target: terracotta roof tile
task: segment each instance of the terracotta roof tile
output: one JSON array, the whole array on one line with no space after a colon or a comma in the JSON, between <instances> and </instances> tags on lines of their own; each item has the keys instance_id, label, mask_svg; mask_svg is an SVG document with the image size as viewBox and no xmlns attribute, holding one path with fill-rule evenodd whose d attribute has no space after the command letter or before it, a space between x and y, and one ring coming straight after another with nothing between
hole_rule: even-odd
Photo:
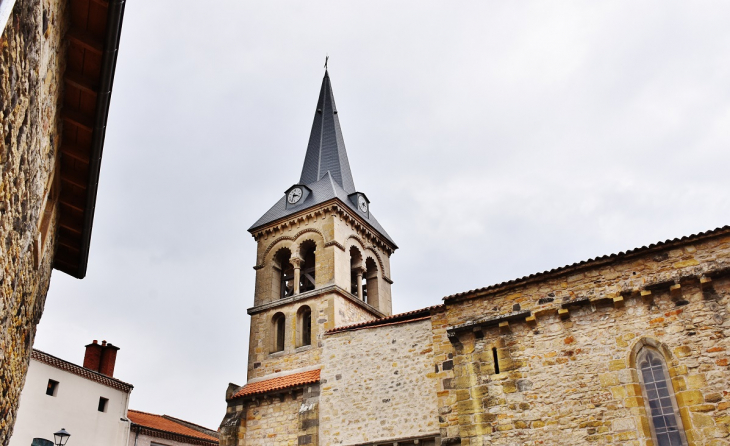
<instances>
[{"instance_id":1,"label":"terracotta roof tile","mask_svg":"<svg viewBox=\"0 0 730 446\"><path fill-rule=\"evenodd\" d=\"M107 376L97 372L69 362L56 357L36 349L33 349L31 358L61 370L67 371L76 375L121 391L128 393L133 389L132 385L112 377Z\"/></svg>"},{"instance_id":2,"label":"terracotta roof tile","mask_svg":"<svg viewBox=\"0 0 730 446\"><path fill-rule=\"evenodd\" d=\"M645 253L654 250L664 249L669 246L695 241L718 235L730 233L730 226L727 225L716 229L655 243L615 254L605 255L578 262L546 271L537 273L484 287L450 295L443 298L444 301L450 301L459 298L468 298L475 297L479 294L501 288L508 288L532 281L561 274L567 271L583 267L590 267Z\"/></svg>"},{"instance_id":3,"label":"terracotta roof tile","mask_svg":"<svg viewBox=\"0 0 730 446\"><path fill-rule=\"evenodd\" d=\"M266 393L271 391L284 389L312 383L319 382L320 378L320 369L287 375L247 384L242 387L233 395L231 399L237 398L249 395Z\"/></svg>"},{"instance_id":4,"label":"terracotta roof tile","mask_svg":"<svg viewBox=\"0 0 730 446\"><path fill-rule=\"evenodd\" d=\"M126 417L134 424L142 427L151 429L155 431L159 431L208 441L217 445L220 441L216 438L193 429L165 417L167 416L153 414L129 409Z\"/></svg>"},{"instance_id":5,"label":"terracotta roof tile","mask_svg":"<svg viewBox=\"0 0 730 446\"><path fill-rule=\"evenodd\" d=\"M339 327L326 331L326 334L330 334L344 331L388 325L409 322L422 319L430 316L431 309L436 309L441 307L444 305L438 305L393 315L378 319Z\"/></svg>"}]
</instances>

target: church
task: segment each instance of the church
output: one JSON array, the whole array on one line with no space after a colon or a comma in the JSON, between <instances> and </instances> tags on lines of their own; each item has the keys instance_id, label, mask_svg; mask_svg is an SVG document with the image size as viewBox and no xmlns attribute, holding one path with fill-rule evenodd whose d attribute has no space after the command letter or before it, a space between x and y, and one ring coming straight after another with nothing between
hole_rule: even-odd
<instances>
[{"instance_id":1,"label":"church","mask_svg":"<svg viewBox=\"0 0 730 446\"><path fill-rule=\"evenodd\" d=\"M596 258L445 297L440 305L392 315L391 257L398 247L370 210L370 197L356 188L348 160L329 74L325 71L299 182L288 186L282 197L249 230L257 243L254 301L248 311L251 321L246 384L230 384L226 392L227 411L220 428L220 446L269 445L560 445L615 444L643 446L730 445L730 226Z\"/></svg>"}]
</instances>

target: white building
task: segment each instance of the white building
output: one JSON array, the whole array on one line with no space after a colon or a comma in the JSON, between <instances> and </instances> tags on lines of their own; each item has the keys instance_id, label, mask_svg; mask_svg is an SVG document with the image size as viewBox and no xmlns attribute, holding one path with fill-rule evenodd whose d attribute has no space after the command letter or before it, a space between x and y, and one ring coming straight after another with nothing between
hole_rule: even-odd
<instances>
[{"instance_id":1,"label":"white building","mask_svg":"<svg viewBox=\"0 0 730 446\"><path fill-rule=\"evenodd\" d=\"M53 440L53 433L64 427L70 434L69 446L127 446L131 422L126 418L130 393L133 386L112 377L118 348L105 342L100 345L95 341L86 347L84 367L63 360L37 350L33 351L21 399L13 435L10 439L9 446L30 446L34 438Z\"/></svg>"}]
</instances>

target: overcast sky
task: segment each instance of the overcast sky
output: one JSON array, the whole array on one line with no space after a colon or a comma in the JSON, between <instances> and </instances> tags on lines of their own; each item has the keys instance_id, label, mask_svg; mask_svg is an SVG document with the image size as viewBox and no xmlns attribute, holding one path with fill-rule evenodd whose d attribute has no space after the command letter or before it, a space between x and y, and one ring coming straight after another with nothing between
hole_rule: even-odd
<instances>
[{"instance_id":1,"label":"overcast sky","mask_svg":"<svg viewBox=\"0 0 730 446\"><path fill-rule=\"evenodd\" d=\"M316 105L326 55L356 188L370 197L372 211L400 247L391 257L395 313L440 303L443 296L730 223L730 3L662 1L563 2L305 1L294 2L130 0L127 4L103 158L87 278L80 281L55 271L35 347L81 365L85 343L103 338L121 347L115 376L134 385L129 408L175 416L216 429L225 412L224 393L229 382L245 384L249 320L245 310L253 304L255 243L246 229L298 181Z\"/></svg>"}]
</instances>

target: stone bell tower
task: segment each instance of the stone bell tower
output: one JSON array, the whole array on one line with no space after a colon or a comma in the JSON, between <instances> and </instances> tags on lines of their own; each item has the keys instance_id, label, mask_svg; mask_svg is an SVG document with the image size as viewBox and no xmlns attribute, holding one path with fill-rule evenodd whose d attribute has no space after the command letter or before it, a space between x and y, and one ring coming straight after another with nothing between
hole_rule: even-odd
<instances>
[{"instance_id":1,"label":"stone bell tower","mask_svg":"<svg viewBox=\"0 0 730 446\"><path fill-rule=\"evenodd\" d=\"M384 317L392 313L391 297L390 256L397 246L371 213L369 197L356 189L350 168L334 100L329 74L325 70L300 180L285 190L282 197L249 230L257 242L256 271L256 284L253 307L248 309L251 321L248 373L248 381L269 375L315 367L320 363L321 339L324 332L335 327Z\"/></svg>"}]
</instances>

